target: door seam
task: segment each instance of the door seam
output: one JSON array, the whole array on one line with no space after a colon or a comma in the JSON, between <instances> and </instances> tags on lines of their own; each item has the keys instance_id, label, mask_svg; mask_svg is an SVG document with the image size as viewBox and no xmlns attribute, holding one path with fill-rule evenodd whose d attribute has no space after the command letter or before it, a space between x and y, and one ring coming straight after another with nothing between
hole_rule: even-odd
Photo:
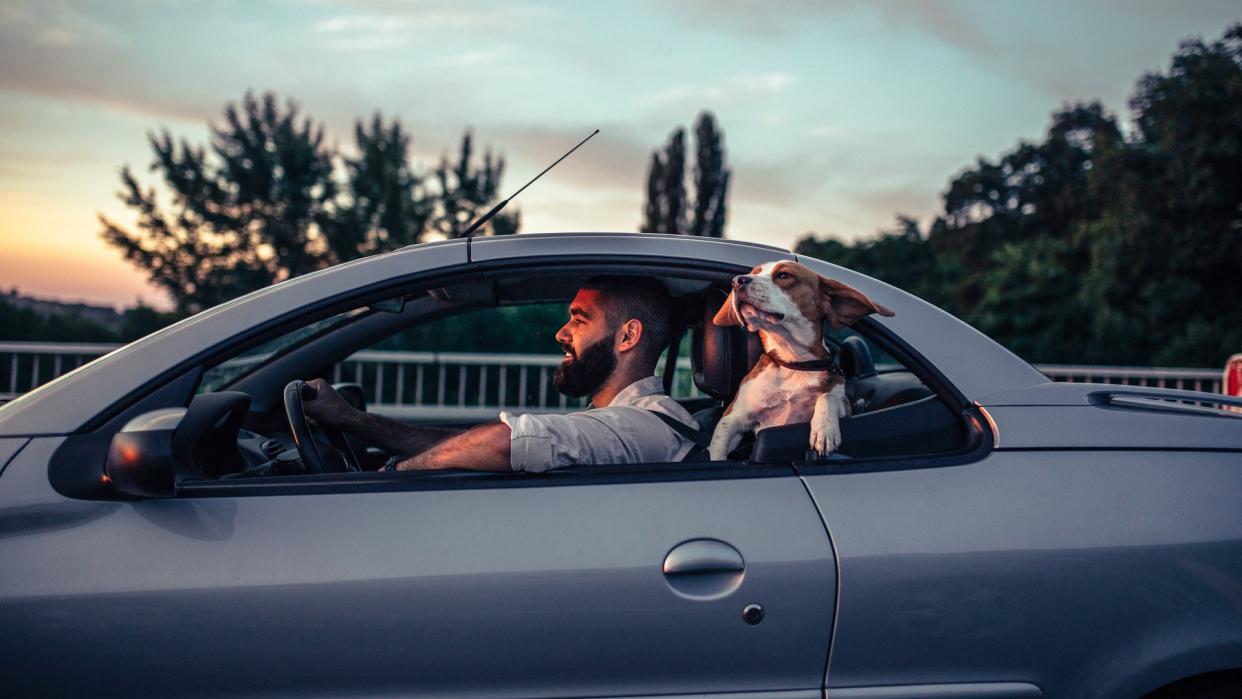
<instances>
[{"instance_id":1,"label":"door seam","mask_svg":"<svg viewBox=\"0 0 1242 699\"><path fill-rule=\"evenodd\" d=\"M830 631L829 646L822 676L823 683L821 688L826 696L832 657L837 641L838 624L840 609L842 583L841 568L841 560L835 539L822 509L800 469L795 464L794 469L798 479L811 501L821 522L828 539L832 553L835 577L832 622Z\"/></svg>"}]
</instances>

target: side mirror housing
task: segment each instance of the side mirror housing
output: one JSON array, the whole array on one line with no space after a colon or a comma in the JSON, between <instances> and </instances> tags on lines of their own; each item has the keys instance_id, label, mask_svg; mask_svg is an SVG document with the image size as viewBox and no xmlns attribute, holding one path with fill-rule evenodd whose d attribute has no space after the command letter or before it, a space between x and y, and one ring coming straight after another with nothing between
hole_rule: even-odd
<instances>
[{"instance_id":1,"label":"side mirror housing","mask_svg":"<svg viewBox=\"0 0 1242 699\"><path fill-rule=\"evenodd\" d=\"M131 420L113 437L105 466L105 474L115 489L126 495L148 498L166 498L175 495L175 480L173 446L173 436L188 411L184 408L166 408L145 413Z\"/></svg>"}]
</instances>

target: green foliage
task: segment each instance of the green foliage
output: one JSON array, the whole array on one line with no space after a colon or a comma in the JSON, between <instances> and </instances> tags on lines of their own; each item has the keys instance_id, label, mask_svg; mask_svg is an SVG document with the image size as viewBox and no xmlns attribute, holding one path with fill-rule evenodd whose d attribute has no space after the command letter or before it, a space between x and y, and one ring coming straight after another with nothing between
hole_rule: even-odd
<instances>
[{"instance_id":1,"label":"green foliage","mask_svg":"<svg viewBox=\"0 0 1242 699\"><path fill-rule=\"evenodd\" d=\"M727 217L726 202L730 172L725 162L723 136L711 112L702 112L695 123L695 158L693 174L694 190L692 203L686 188L686 154L685 131L680 126L672 132L664 148L653 153L648 178L644 221L641 227L642 232L681 234L722 238Z\"/></svg>"},{"instance_id":2,"label":"green foliage","mask_svg":"<svg viewBox=\"0 0 1242 699\"><path fill-rule=\"evenodd\" d=\"M1217 42L1188 41L1181 45L1167 74L1149 74L1139 81L1131 101L1134 129L1128 136L1098 103L1068 106L1053 114L1047 136L1039 143L1021 143L994 162L983 158L951 179L944 195L944 209L923 234L908 218L897 231L850 245L809 237L799 242L796 251L843 264L893 283L944 307L1032 361L1217 366L1242 347L1242 243L1242 25L1234 25Z\"/></svg>"},{"instance_id":3,"label":"green foliage","mask_svg":"<svg viewBox=\"0 0 1242 699\"><path fill-rule=\"evenodd\" d=\"M18 307L0 299L0 326L3 330L3 339L14 341L103 342L114 341L111 331L101 325L76 315L44 316L32 310Z\"/></svg>"},{"instance_id":4,"label":"green foliage","mask_svg":"<svg viewBox=\"0 0 1242 699\"><path fill-rule=\"evenodd\" d=\"M430 235L459 236L467 223L495 198L505 162L487 152L481 165L474 163L470 133L464 134L457 162L442 161L431 178L416 173L408 162L410 138L398 121L386 124L381 114L355 125L355 154L342 156L324 143L323 126L300 114L300 107L291 101L281 108L272 92L259 97L247 92L240 105L225 105L223 124L211 126L211 148L174 140L166 129L148 138L155 156L150 169L159 173L170 200L166 210L154 187L144 188L127 165L121 170L122 200L138 214L137 231L130 231L100 215L103 238L170 295L180 315L190 314L259 288L333 264L423 241ZM496 217L481 234L515 234L520 224L516 212Z\"/></svg>"},{"instance_id":5,"label":"green foliage","mask_svg":"<svg viewBox=\"0 0 1242 699\"><path fill-rule=\"evenodd\" d=\"M424 323L385 340L375 347L380 349L445 352L500 352L526 354L558 354L562 351L554 339L557 330L568 320L566 304L560 303L483 309Z\"/></svg>"},{"instance_id":6,"label":"green foliage","mask_svg":"<svg viewBox=\"0 0 1242 699\"><path fill-rule=\"evenodd\" d=\"M123 312L119 327L115 330L75 313L44 315L30 309L18 307L0 298L0 339L14 341L77 342L106 343L127 342L140 338L165 326L175 320L174 314L160 312L142 303Z\"/></svg>"}]
</instances>

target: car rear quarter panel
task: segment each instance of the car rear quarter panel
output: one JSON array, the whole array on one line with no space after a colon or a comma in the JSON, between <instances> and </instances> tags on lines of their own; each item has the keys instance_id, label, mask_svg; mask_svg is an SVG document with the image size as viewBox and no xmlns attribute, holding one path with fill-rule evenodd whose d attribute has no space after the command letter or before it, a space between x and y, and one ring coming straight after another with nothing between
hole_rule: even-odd
<instances>
[{"instance_id":1,"label":"car rear quarter panel","mask_svg":"<svg viewBox=\"0 0 1242 699\"><path fill-rule=\"evenodd\" d=\"M1134 697L1180 677L1242 664L1242 460L1237 452L1092 450L999 450L977 462L950 467L851 473L808 470L807 482L829 525L840 562L840 610L828 680L830 688L969 682L1030 682L1055 697Z\"/></svg>"}]
</instances>

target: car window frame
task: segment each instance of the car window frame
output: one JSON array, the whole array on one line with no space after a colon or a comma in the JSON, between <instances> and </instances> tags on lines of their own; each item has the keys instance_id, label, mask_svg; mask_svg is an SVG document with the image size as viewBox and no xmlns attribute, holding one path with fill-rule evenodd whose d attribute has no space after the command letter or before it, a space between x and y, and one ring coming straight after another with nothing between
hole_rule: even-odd
<instances>
[{"instance_id":1,"label":"car window frame","mask_svg":"<svg viewBox=\"0 0 1242 699\"><path fill-rule=\"evenodd\" d=\"M994 441L985 421L944 376L903 340L868 317L855 324L860 333L899 360L955 412L959 411L970 438L968 446L951 453L914 457L849 458L833 462L795 462L776 464L752 464L737 461L692 463L582 466L553 471L553 478L524 474L483 474L461 479L461 486L442 484L454 477L421 478L403 473L379 486L375 472L292 476L297 481L271 480L263 485L238 479L179 486L177 497L212 497L231 493L235 495L366 492L379 487L404 490L485 487L520 487L555 484L703 480L757 477L792 472L838 472L844 470L891 470L960 464L981 459L989 452ZM733 276L748 271L742 265L701 259L616 255L598 261L567 260L561 256L539 256L451 265L368 286L309 304L298 313L260 323L187 359L175 370L150 380L135 399L133 393L121 400L126 406L118 411L108 410L92 421L97 426L87 434L71 435L53 457L49 473L71 471L88 452L105 453L113 435L128 419L159 405L170 397L186 393L182 408L194 394L205 369L298 327L399 294L410 294L462 281L479 281L511 275L517 270L559 273L672 276L724 285ZM122 499L95 475L93 488L56 486L57 491L80 499Z\"/></svg>"}]
</instances>

